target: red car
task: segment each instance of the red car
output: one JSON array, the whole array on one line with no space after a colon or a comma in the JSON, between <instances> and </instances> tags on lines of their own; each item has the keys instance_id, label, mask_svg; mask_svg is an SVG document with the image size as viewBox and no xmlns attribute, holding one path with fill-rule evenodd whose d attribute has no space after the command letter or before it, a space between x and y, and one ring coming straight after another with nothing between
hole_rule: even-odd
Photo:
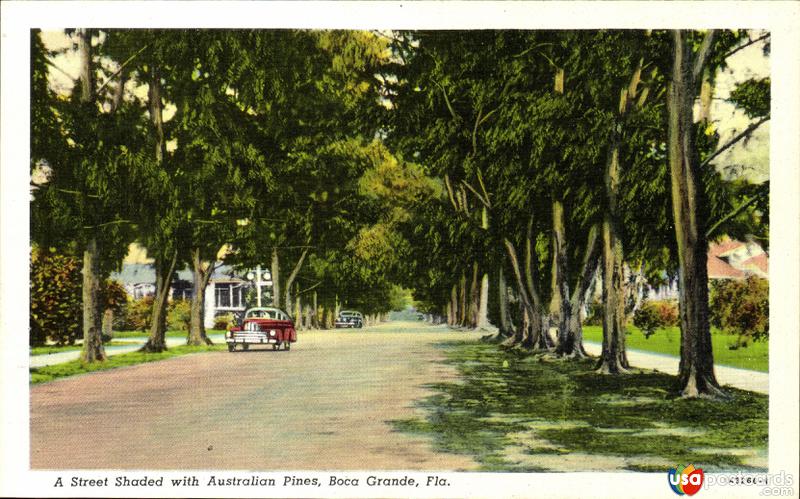
<instances>
[{"instance_id":1,"label":"red car","mask_svg":"<svg viewBox=\"0 0 800 499\"><path fill-rule=\"evenodd\" d=\"M279 350L282 345L285 350L289 350L292 343L297 341L297 334L293 323L287 313L277 308L265 307L261 308L252 308L247 310L241 325L232 327L226 332L226 340L229 352L235 351L237 345L242 345L242 350L248 350L251 345L272 345L274 350Z\"/></svg>"}]
</instances>

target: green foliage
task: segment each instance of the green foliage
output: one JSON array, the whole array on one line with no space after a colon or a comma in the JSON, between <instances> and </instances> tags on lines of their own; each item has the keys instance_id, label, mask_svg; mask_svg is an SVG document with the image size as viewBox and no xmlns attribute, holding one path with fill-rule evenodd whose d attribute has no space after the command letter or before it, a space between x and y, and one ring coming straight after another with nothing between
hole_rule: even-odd
<instances>
[{"instance_id":1,"label":"green foliage","mask_svg":"<svg viewBox=\"0 0 800 499\"><path fill-rule=\"evenodd\" d=\"M716 280L712 282L710 298L711 321L713 325L738 335L738 341L730 347L747 346L748 341L761 341L769 338L769 281L755 276L751 276L744 280Z\"/></svg>"},{"instance_id":2,"label":"green foliage","mask_svg":"<svg viewBox=\"0 0 800 499\"><path fill-rule=\"evenodd\" d=\"M117 329L143 331L147 330L152 316L153 300L153 296L146 296L138 299L130 300L126 305L124 312L117 323Z\"/></svg>"},{"instance_id":3,"label":"green foliage","mask_svg":"<svg viewBox=\"0 0 800 499\"><path fill-rule=\"evenodd\" d=\"M31 253L30 276L30 331L29 342L31 346L39 346L49 342L59 345L71 345L82 336L82 280L80 260L74 256L58 253L54 248L44 249L34 246ZM126 305L127 296L123 287L117 281L107 280L101 287L98 301L102 310L110 309L116 314L122 312Z\"/></svg>"},{"instance_id":4,"label":"green foliage","mask_svg":"<svg viewBox=\"0 0 800 499\"><path fill-rule=\"evenodd\" d=\"M744 111L747 116L752 119L767 116L770 112L770 94L771 79L769 77L760 79L750 79L740 83L731 91L729 100Z\"/></svg>"},{"instance_id":5,"label":"green foliage","mask_svg":"<svg viewBox=\"0 0 800 499\"><path fill-rule=\"evenodd\" d=\"M54 249L42 249L34 247L31 254L30 275L30 328L29 345L34 346L43 345L49 341L59 345L72 344L81 335L82 307L81 303L82 282L79 260L74 257L57 253Z\"/></svg>"},{"instance_id":6,"label":"green foliage","mask_svg":"<svg viewBox=\"0 0 800 499\"><path fill-rule=\"evenodd\" d=\"M117 314L123 313L128 301L127 293L123 285L118 281L107 279L101 287L99 300L105 310L110 310Z\"/></svg>"},{"instance_id":7,"label":"green foliage","mask_svg":"<svg viewBox=\"0 0 800 499\"><path fill-rule=\"evenodd\" d=\"M191 318L191 302L188 300L173 300L168 307L167 326L169 330L188 331Z\"/></svg>"},{"instance_id":8,"label":"green foliage","mask_svg":"<svg viewBox=\"0 0 800 499\"><path fill-rule=\"evenodd\" d=\"M213 329L220 330L226 330L235 324L235 317L230 313L226 314L218 315L214 318L214 324Z\"/></svg>"},{"instance_id":9,"label":"green foliage","mask_svg":"<svg viewBox=\"0 0 800 499\"><path fill-rule=\"evenodd\" d=\"M654 334L656 330L672 326L676 326L678 322L678 309L677 304L671 301L662 300L664 301L646 301L641 306L634 314L633 320L633 324L643 332L646 339Z\"/></svg>"}]
</instances>

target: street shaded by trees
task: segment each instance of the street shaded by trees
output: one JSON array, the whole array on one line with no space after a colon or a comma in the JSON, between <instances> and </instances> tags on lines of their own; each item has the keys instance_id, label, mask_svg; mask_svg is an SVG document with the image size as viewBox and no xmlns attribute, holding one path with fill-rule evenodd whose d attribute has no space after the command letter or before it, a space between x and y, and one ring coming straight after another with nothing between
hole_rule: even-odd
<instances>
[{"instance_id":1,"label":"street shaded by trees","mask_svg":"<svg viewBox=\"0 0 800 499\"><path fill-rule=\"evenodd\" d=\"M745 31L518 31L82 30L70 31L81 72L70 95L59 95L47 84L54 60L36 31L31 34L31 172L47 177L33 186L31 237L38 246L82 258L83 361L103 361L101 284L112 270L119 267L130 243L139 243L154 260L157 281L145 351L164 351L169 288L177 269L188 266L195 275L187 341L191 346L210 343L202 324L205 290L219 257L238 268L270 267L273 283L272 301L307 327L322 327L342 305L375 316L396 308L411 289L418 309L435 321L466 328L498 327L497 334L486 339L502 346L583 360L582 313L598 282L602 291L603 348L595 370L612 376L630 372L625 350L626 325L632 314L631 275L645 276L653 285L676 277L679 283L679 320L682 333L679 390L685 396L724 396L714 376L706 256L709 241L725 236L752 237L768 248L768 184L722 174L721 153L746 140L769 119L769 78L751 78L732 90L729 101L747 114L752 124L723 143L711 116L715 79L733 53L758 42L768 54L769 34Z\"/></svg>"}]
</instances>

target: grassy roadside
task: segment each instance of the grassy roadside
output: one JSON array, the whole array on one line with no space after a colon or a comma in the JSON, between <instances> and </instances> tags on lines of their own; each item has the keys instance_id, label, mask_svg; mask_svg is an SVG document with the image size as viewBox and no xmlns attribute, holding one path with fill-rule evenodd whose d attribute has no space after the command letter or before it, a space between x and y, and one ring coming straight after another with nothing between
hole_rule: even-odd
<instances>
[{"instance_id":1,"label":"grassy roadside","mask_svg":"<svg viewBox=\"0 0 800 499\"><path fill-rule=\"evenodd\" d=\"M73 351L80 351L82 347L79 345L69 345L65 346L47 345L49 346L30 347L30 355L34 356L41 355L45 355ZM131 344L126 342L111 341L104 344L104 346L125 346Z\"/></svg>"},{"instance_id":2,"label":"grassy roadside","mask_svg":"<svg viewBox=\"0 0 800 499\"><path fill-rule=\"evenodd\" d=\"M87 364L77 360L59 364L30 369L30 383L35 384L50 381L59 378L85 373L162 360L177 356L195 353L226 350L227 346L223 343L210 346L188 346L184 345L172 347L162 353L153 353L133 352L110 356L106 361L102 362Z\"/></svg>"},{"instance_id":3,"label":"grassy roadside","mask_svg":"<svg viewBox=\"0 0 800 499\"><path fill-rule=\"evenodd\" d=\"M114 331L113 336L115 338L137 338L146 339L149 333L146 331ZM186 338L187 334L187 331L171 330L166 332L166 337L175 338ZM206 329L206 335L217 334L224 334L226 330Z\"/></svg>"},{"instance_id":4,"label":"grassy roadside","mask_svg":"<svg viewBox=\"0 0 800 499\"><path fill-rule=\"evenodd\" d=\"M428 385L435 394L418 403L424 414L420 418L392 421L396 431L430 435L440 451L472 455L485 471L635 471L662 472L678 464L692 463L708 472L724 470L763 470L767 467L768 397L731 388L729 401L679 399L674 377L649 371L625 376L604 376L593 372L595 361L565 361L546 356L503 350L496 346L474 342L453 342L441 345L449 363L457 369L461 382Z\"/></svg>"},{"instance_id":5,"label":"grassy roadside","mask_svg":"<svg viewBox=\"0 0 800 499\"><path fill-rule=\"evenodd\" d=\"M734 345L737 336L715 331L712 334L712 342L715 364L754 370L768 372L769 342L752 342L748 346L733 350L728 347ZM657 331L649 338L645 338L644 334L636 327L628 326L629 333L626 338L626 346L631 349L653 352L671 355L678 357L680 353L680 328L672 327ZM602 342L602 326L584 326L584 339L596 342Z\"/></svg>"}]
</instances>

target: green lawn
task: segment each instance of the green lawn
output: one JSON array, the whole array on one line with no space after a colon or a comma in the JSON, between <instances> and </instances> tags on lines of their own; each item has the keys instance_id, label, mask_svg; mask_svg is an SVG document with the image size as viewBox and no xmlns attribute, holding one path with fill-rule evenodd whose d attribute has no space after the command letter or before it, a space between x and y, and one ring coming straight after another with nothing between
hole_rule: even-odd
<instances>
[{"instance_id":1,"label":"green lawn","mask_svg":"<svg viewBox=\"0 0 800 499\"><path fill-rule=\"evenodd\" d=\"M712 341L715 364L768 372L768 358L769 342L750 342L747 347L741 347L735 350L730 349L729 345L734 345L737 337L716 330L712 332ZM628 334L626 338L627 347L631 349L654 352L672 355L678 357L680 353L680 331L678 327L672 327L657 331L647 339L638 328L628 325ZM584 336L587 341L602 342L602 326L584 326Z\"/></svg>"},{"instance_id":2,"label":"green lawn","mask_svg":"<svg viewBox=\"0 0 800 499\"><path fill-rule=\"evenodd\" d=\"M146 339L149 334L147 331L113 331L113 338L139 338ZM188 335L186 331L171 330L166 332L166 336L174 338L177 337L184 338ZM224 334L225 330L206 329L206 335L215 334Z\"/></svg>"},{"instance_id":3,"label":"green lawn","mask_svg":"<svg viewBox=\"0 0 800 499\"><path fill-rule=\"evenodd\" d=\"M37 355L44 355L72 351L80 351L82 347L79 345L67 345L63 346L51 345L44 346L32 347L30 349L30 355L36 356ZM104 344L106 346L122 346L129 345L131 343L115 341L111 341Z\"/></svg>"},{"instance_id":4,"label":"green lawn","mask_svg":"<svg viewBox=\"0 0 800 499\"><path fill-rule=\"evenodd\" d=\"M550 355L533 355L515 349L504 350L495 345L466 341L441 344L448 361L459 373L459 381L427 385L435 394L417 404L424 413L419 418L392 421L395 431L429 435L438 449L445 452L470 455L487 471L640 471L661 473L679 464L692 463L708 472L737 470L764 471L767 467L768 419L768 396L727 388L728 400L680 399L675 377L650 371L622 376L601 375L594 372L596 359L573 361L557 359Z\"/></svg>"},{"instance_id":5,"label":"green lawn","mask_svg":"<svg viewBox=\"0 0 800 499\"><path fill-rule=\"evenodd\" d=\"M188 346L184 345L169 348L166 352L154 353L133 352L110 356L106 361L88 364L77 360L50 366L30 369L30 382L33 384L50 381L58 378L96 371L149 362L157 361L181 355L213 351L222 351L227 349L226 344L217 344L210 346Z\"/></svg>"}]
</instances>

